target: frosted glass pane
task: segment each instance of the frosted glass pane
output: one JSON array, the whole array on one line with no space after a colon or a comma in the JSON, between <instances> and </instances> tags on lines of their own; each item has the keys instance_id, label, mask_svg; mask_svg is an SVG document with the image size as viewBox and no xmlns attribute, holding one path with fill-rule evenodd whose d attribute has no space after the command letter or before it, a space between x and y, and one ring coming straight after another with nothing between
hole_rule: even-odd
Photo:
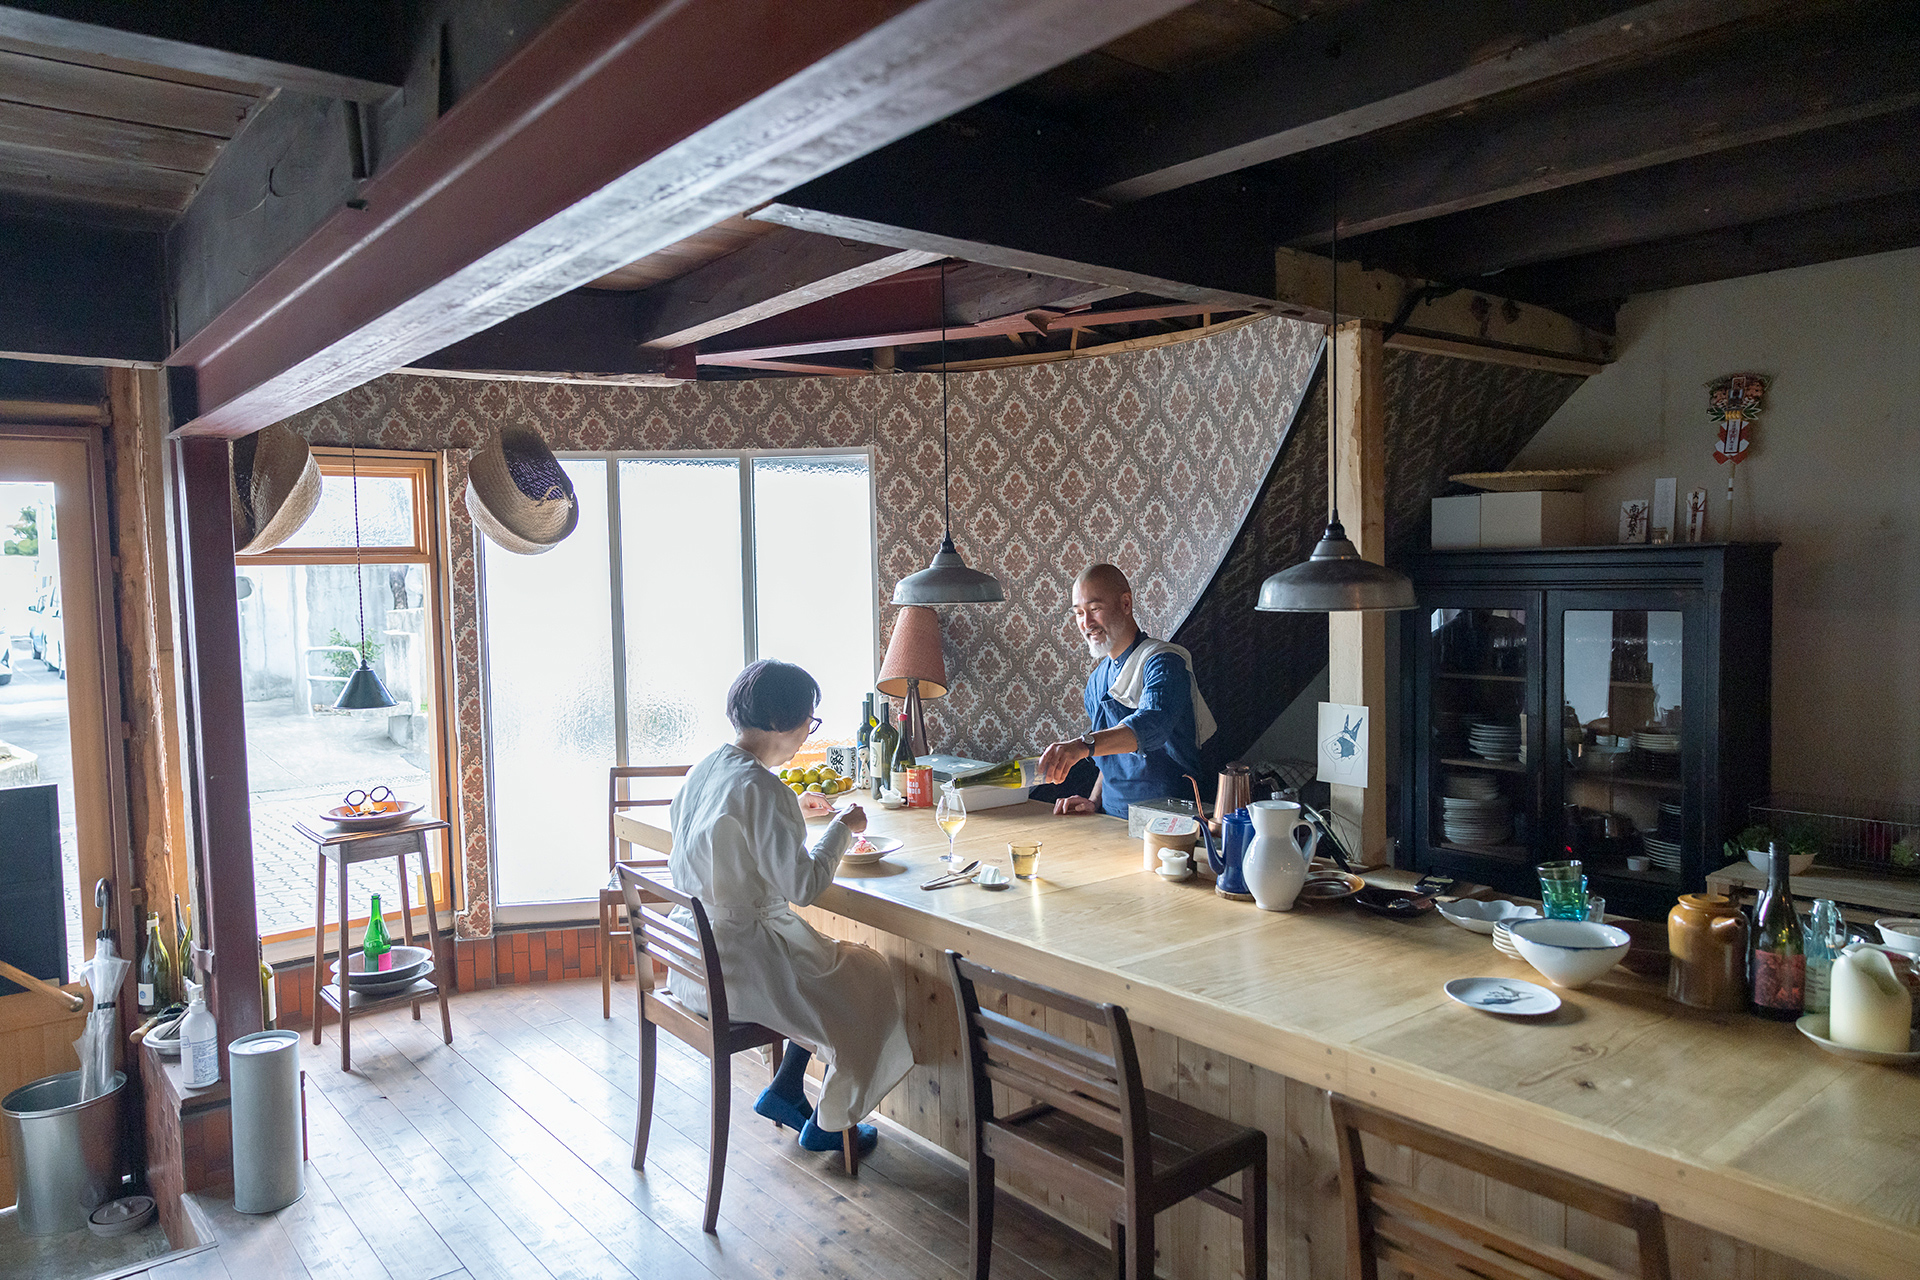
<instances>
[{"instance_id":1,"label":"frosted glass pane","mask_svg":"<svg viewBox=\"0 0 1920 1280\"><path fill-rule=\"evenodd\" d=\"M806 668L822 686L820 712L825 722L813 742L851 742L863 694L870 690L877 670L874 649L877 624L871 553L872 517L867 458L856 456L764 457L754 460L755 572L759 655L794 662Z\"/></svg>"},{"instance_id":2,"label":"frosted glass pane","mask_svg":"<svg viewBox=\"0 0 1920 1280\"><path fill-rule=\"evenodd\" d=\"M628 763L637 765L694 763L733 735L724 712L726 691L744 663L739 461L731 459L624 459L619 465L623 582L628 692Z\"/></svg>"},{"instance_id":3,"label":"frosted glass pane","mask_svg":"<svg viewBox=\"0 0 1920 1280\"><path fill-rule=\"evenodd\" d=\"M361 545L367 547L404 547L414 545L413 487L408 478L360 475L358 476ZM353 478L345 475L328 475L323 478L321 500L310 517L285 545L289 548L351 548L354 544Z\"/></svg>"},{"instance_id":4,"label":"frosted glass pane","mask_svg":"<svg viewBox=\"0 0 1920 1280\"><path fill-rule=\"evenodd\" d=\"M605 462L562 460L578 497L581 518L572 536L538 557L508 553L481 537L494 816L499 902L508 903L571 901L592 897L606 880L606 769L615 762L611 608Z\"/></svg>"}]
</instances>

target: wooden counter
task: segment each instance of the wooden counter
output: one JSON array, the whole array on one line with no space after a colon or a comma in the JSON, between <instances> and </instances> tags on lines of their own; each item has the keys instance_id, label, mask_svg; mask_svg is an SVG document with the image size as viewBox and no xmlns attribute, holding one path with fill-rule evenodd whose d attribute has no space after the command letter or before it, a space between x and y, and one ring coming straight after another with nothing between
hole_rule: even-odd
<instances>
[{"instance_id":1,"label":"wooden counter","mask_svg":"<svg viewBox=\"0 0 1920 1280\"><path fill-rule=\"evenodd\" d=\"M1453 1004L1440 989L1453 976L1539 977L1435 914L1413 923L1378 918L1345 904L1271 913L1218 897L1204 878L1174 884L1142 871L1139 846L1113 818L1055 818L1042 805L1026 804L972 815L958 852L1005 863L1008 839L1043 839L1039 879L996 892L970 886L923 892L946 845L928 810L869 810L872 834L900 836L907 846L876 867L848 867L809 914L831 933L878 946L895 964L920 1066L882 1110L956 1152L961 1150L958 1034L940 955L948 947L1029 978L1121 1005L1150 1029L1141 1048L1150 1086L1266 1130L1273 1145L1273 1276L1339 1276L1342 1245L1331 1131L1321 1090L1334 1090L1657 1201L1668 1215L1677 1276L1920 1275L1920 1077L1828 1056L1787 1025L1691 1011L1666 1000L1662 984L1616 969L1543 1020L1504 1019ZM1236 1275L1238 1248L1225 1217L1193 1207L1163 1234L1162 1269L1177 1275ZM1492 1216L1517 1217L1590 1244L1588 1227L1539 1201L1452 1171L1431 1174ZM1041 1187L1021 1190L1070 1221L1100 1230Z\"/></svg>"}]
</instances>

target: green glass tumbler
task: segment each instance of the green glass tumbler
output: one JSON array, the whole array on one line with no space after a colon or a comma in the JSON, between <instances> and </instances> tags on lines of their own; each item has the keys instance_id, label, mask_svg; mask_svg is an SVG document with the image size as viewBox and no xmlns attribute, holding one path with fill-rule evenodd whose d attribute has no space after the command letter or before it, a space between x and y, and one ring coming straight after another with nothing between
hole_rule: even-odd
<instances>
[{"instance_id":1,"label":"green glass tumbler","mask_svg":"<svg viewBox=\"0 0 1920 1280\"><path fill-rule=\"evenodd\" d=\"M1585 920L1587 916L1587 904L1586 881L1580 860L1566 860L1539 864L1536 869L1540 878L1544 913L1547 919Z\"/></svg>"}]
</instances>

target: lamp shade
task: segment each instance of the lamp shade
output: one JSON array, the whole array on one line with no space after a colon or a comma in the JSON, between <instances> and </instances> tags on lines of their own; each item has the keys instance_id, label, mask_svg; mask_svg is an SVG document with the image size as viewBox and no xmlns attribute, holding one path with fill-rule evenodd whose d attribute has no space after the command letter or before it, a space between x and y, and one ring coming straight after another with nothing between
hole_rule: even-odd
<instances>
[{"instance_id":1,"label":"lamp shade","mask_svg":"<svg viewBox=\"0 0 1920 1280\"><path fill-rule=\"evenodd\" d=\"M1411 581L1402 574L1362 558L1337 519L1329 524L1309 560L1268 576L1261 586L1255 610L1294 612L1389 611L1415 608L1416 602Z\"/></svg>"},{"instance_id":2,"label":"lamp shade","mask_svg":"<svg viewBox=\"0 0 1920 1280\"><path fill-rule=\"evenodd\" d=\"M336 709L349 710L383 708L395 706L396 702L364 658L359 667L350 677L334 705Z\"/></svg>"},{"instance_id":3,"label":"lamp shade","mask_svg":"<svg viewBox=\"0 0 1920 1280\"><path fill-rule=\"evenodd\" d=\"M948 535L928 568L902 578L897 582L892 602L901 605L962 604L999 602L1005 599L1001 583L992 575L967 567Z\"/></svg>"},{"instance_id":4,"label":"lamp shade","mask_svg":"<svg viewBox=\"0 0 1920 1280\"><path fill-rule=\"evenodd\" d=\"M949 691L942 653L939 620L935 609L922 605L909 605L899 611L876 686L879 692L894 697L906 698L910 681L918 678L920 696L924 699L938 698Z\"/></svg>"}]
</instances>

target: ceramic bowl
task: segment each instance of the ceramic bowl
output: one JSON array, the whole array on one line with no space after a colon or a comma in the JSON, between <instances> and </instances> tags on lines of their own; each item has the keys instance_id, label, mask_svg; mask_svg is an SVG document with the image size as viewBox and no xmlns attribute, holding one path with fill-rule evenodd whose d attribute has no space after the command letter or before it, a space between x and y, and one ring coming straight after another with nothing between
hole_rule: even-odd
<instances>
[{"instance_id":1,"label":"ceramic bowl","mask_svg":"<svg viewBox=\"0 0 1920 1280\"><path fill-rule=\"evenodd\" d=\"M1451 922L1467 930L1484 935L1492 935L1497 924L1539 917L1539 909L1529 905L1502 900L1488 900L1461 899L1451 902L1440 902L1437 907L1440 913Z\"/></svg>"},{"instance_id":2,"label":"ceramic bowl","mask_svg":"<svg viewBox=\"0 0 1920 1280\"><path fill-rule=\"evenodd\" d=\"M1573 989L1585 986L1615 966L1629 951L1631 936L1619 927L1584 921L1540 919L1520 921L1509 925L1509 933L1520 956L1556 986Z\"/></svg>"},{"instance_id":3,"label":"ceramic bowl","mask_svg":"<svg viewBox=\"0 0 1920 1280\"><path fill-rule=\"evenodd\" d=\"M1889 918L1875 921L1885 946L1913 955L1920 955L1920 919L1904 918Z\"/></svg>"},{"instance_id":4,"label":"ceramic bowl","mask_svg":"<svg viewBox=\"0 0 1920 1280\"><path fill-rule=\"evenodd\" d=\"M1813 863L1818 854L1788 854L1790 876L1796 876L1805 872ZM1749 864L1764 874L1769 873L1769 855L1767 850L1748 850L1746 854Z\"/></svg>"}]
</instances>

